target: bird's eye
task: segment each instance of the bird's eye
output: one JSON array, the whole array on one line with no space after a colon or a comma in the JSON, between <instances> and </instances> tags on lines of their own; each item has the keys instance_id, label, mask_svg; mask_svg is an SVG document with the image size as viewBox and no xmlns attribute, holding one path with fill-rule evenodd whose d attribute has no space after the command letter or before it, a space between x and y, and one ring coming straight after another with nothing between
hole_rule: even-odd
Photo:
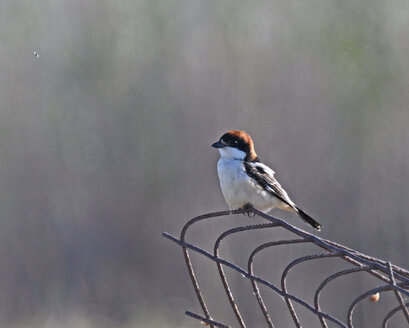
<instances>
[{"instance_id":1,"label":"bird's eye","mask_svg":"<svg viewBox=\"0 0 409 328\"><path fill-rule=\"evenodd\" d=\"M236 140L233 141L235 145L236 144L239 142Z\"/></svg>"}]
</instances>

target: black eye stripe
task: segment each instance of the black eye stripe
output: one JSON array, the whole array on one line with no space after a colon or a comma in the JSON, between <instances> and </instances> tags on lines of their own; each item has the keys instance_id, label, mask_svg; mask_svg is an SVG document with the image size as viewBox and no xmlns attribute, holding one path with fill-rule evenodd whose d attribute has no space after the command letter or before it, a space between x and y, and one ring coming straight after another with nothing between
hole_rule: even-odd
<instances>
[{"instance_id":1,"label":"black eye stripe","mask_svg":"<svg viewBox=\"0 0 409 328\"><path fill-rule=\"evenodd\" d=\"M222 144L227 146L228 145L228 141L224 138L221 138L220 141Z\"/></svg>"},{"instance_id":2,"label":"black eye stripe","mask_svg":"<svg viewBox=\"0 0 409 328\"><path fill-rule=\"evenodd\" d=\"M221 137L220 142L222 143L226 146L233 147L243 151L247 153L249 150L249 145L242 139L236 136L229 135L225 135Z\"/></svg>"}]
</instances>

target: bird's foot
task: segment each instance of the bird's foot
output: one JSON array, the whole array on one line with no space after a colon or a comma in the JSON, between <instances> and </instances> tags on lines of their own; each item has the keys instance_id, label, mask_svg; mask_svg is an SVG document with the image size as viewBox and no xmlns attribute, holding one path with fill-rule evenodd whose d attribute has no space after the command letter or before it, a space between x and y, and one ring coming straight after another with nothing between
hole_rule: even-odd
<instances>
[{"instance_id":1,"label":"bird's foot","mask_svg":"<svg viewBox=\"0 0 409 328\"><path fill-rule=\"evenodd\" d=\"M242 214L249 216L247 217L253 218L255 215L256 214L252 211L253 207L250 203L248 203L242 207L241 210L246 211Z\"/></svg>"}]
</instances>

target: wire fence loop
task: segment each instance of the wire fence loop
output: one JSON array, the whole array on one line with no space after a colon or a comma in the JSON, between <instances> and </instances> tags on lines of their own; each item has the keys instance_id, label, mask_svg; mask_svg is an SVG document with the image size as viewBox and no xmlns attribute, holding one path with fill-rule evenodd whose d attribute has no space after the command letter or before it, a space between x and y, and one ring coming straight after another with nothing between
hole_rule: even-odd
<instances>
[{"instance_id":1,"label":"wire fence loop","mask_svg":"<svg viewBox=\"0 0 409 328\"><path fill-rule=\"evenodd\" d=\"M246 324L227 280L223 267L228 267L239 273L250 282L258 305L269 328L274 328L274 317L270 314L261 294L258 285L262 285L283 298L294 323L297 328L302 328L302 319L296 313L292 302L296 303L316 316L323 328L328 327L327 321L338 327L349 328L354 328L353 314L357 307L363 300L376 293L381 293L392 291L395 295L398 306L389 311L384 318L381 327L387 327L390 319L401 311L409 325L409 312L404 297L409 298L409 271L373 257L369 256L337 243L324 239L295 227L282 220L268 215L253 208L244 210L224 211L205 214L191 219L184 225L179 239L167 233L163 233L163 236L181 246L192 284L198 300L203 312L203 316L187 311L185 314L200 321L210 327L223 328L230 327L213 319L202 294L190 257L190 251L200 254L216 264L227 297L239 327L245 328ZM330 282L340 277L352 274L368 274L378 279L378 286L369 290L355 298L349 306L346 318L337 318L332 314L325 311L320 303L320 295ZM287 276L290 271L297 269L297 265L301 263L308 263L319 260L323 261L328 258L334 258L352 265L352 267L329 273L315 291L312 305L288 291L287 283ZM221 257L219 250L223 240L236 233L243 233L254 230L274 229L283 228L297 237L263 243L255 248L248 257L246 270ZM295 245L305 243L312 244L320 248L322 252L300 257L290 262L284 269L281 276L281 286L276 286L269 281L257 275L254 266L254 259L262 250L277 246ZM263 219L268 223L242 226L231 228L221 233L214 244L213 254L196 245L186 242L186 234L191 226L200 221L207 221L225 218L232 214L245 214L251 217L257 216Z\"/></svg>"}]
</instances>

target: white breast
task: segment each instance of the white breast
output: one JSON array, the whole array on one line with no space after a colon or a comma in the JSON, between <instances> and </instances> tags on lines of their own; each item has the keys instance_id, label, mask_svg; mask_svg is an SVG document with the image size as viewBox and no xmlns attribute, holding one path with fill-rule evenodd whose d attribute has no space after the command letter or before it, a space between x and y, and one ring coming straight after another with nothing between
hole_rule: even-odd
<instances>
[{"instance_id":1,"label":"white breast","mask_svg":"<svg viewBox=\"0 0 409 328\"><path fill-rule=\"evenodd\" d=\"M221 157L217 165L219 179L222 192L227 203L231 209L236 209L241 208L247 204L250 204L261 211L266 212L277 206L280 201L269 193L267 192L252 179L246 173L243 161L235 159Z\"/></svg>"}]
</instances>

